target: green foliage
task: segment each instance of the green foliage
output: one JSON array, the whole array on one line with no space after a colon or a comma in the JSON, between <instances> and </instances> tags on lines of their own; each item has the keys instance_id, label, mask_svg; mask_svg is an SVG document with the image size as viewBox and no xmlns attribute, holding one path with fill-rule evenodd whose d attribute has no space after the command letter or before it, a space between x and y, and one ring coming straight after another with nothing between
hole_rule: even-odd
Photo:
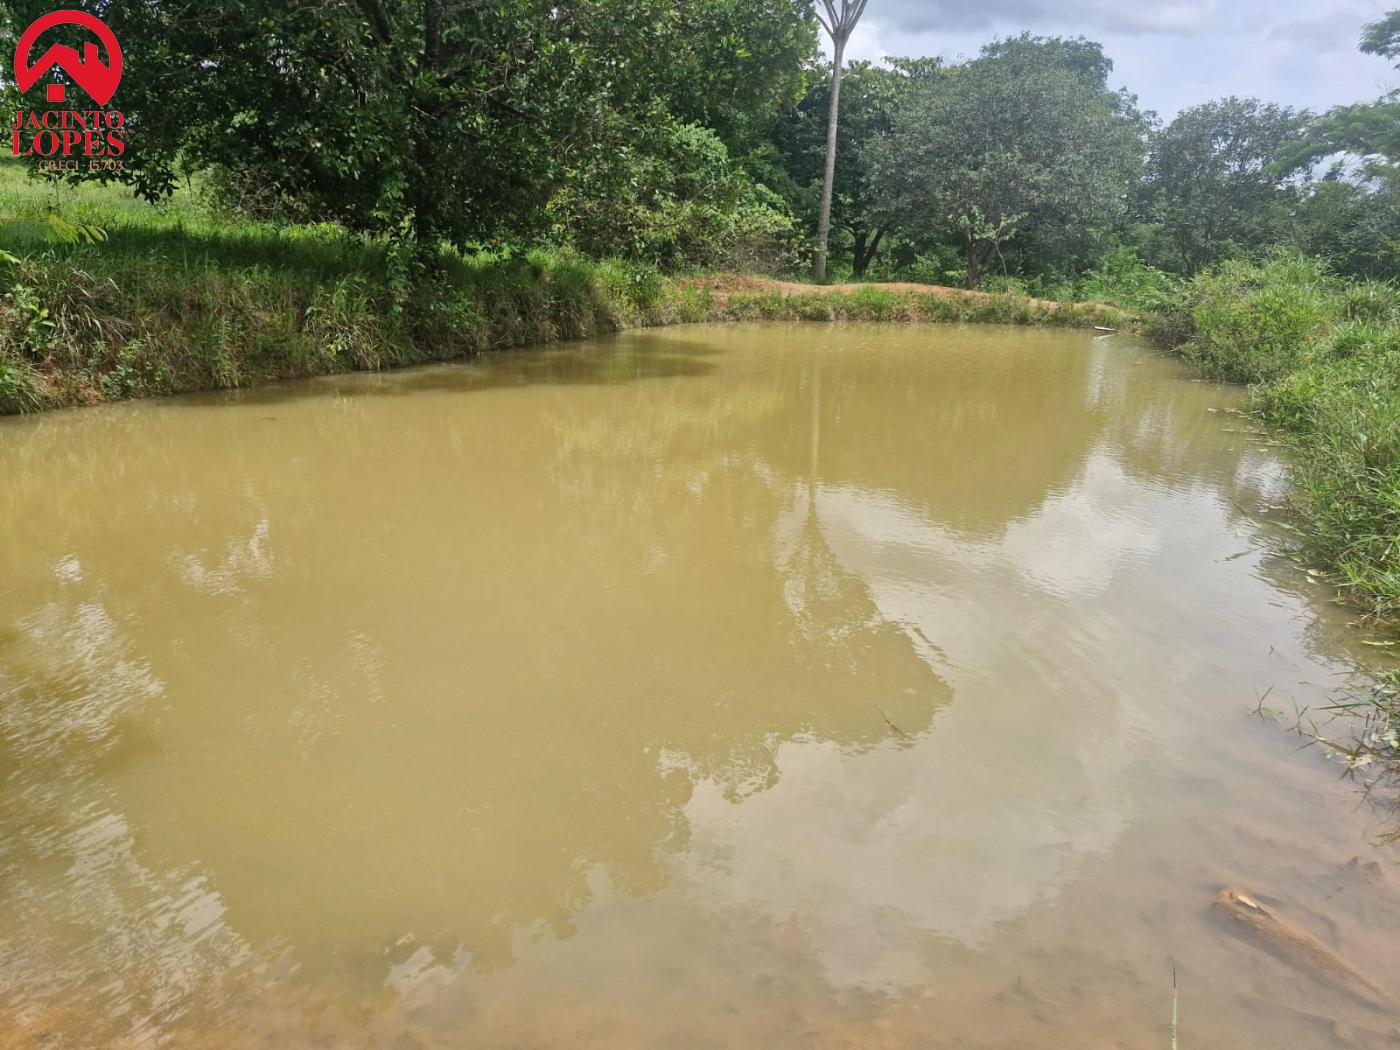
<instances>
[{"instance_id":1,"label":"green foliage","mask_svg":"<svg viewBox=\"0 0 1400 1050\"><path fill-rule=\"evenodd\" d=\"M401 273L391 246L327 225L292 227L230 219L205 211L185 192L159 208L133 201L111 188L87 186L65 190L25 176L16 165L0 168L0 213L20 217L0 227L0 250L13 261L4 267L0 309L0 412L178 391L249 385L273 379L454 358L481 350L609 330L645 320L643 310L665 311L656 272L624 264L595 265L567 252L444 255L435 274ZM102 225L107 241L54 240L40 219L55 204L76 221Z\"/></svg>"},{"instance_id":2,"label":"green foliage","mask_svg":"<svg viewBox=\"0 0 1400 1050\"><path fill-rule=\"evenodd\" d=\"M1337 106L1313 123L1292 150L1283 154L1279 162L1283 166L1292 166L1315 162L1333 154L1344 153L1363 158L1378 158L1393 164L1400 163L1400 94L1393 94L1373 102Z\"/></svg>"},{"instance_id":3,"label":"green foliage","mask_svg":"<svg viewBox=\"0 0 1400 1050\"><path fill-rule=\"evenodd\" d=\"M12 285L5 298L6 311L9 318L15 347L21 355L34 359L43 359L56 326L49 310L40 300L35 289L27 284L17 282Z\"/></svg>"},{"instance_id":4,"label":"green foliage","mask_svg":"<svg viewBox=\"0 0 1400 1050\"><path fill-rule=\"evenodd\" d=\"M0 415L26 413L44 408L47 399L42 379L32 366L16 357L9 348L0 348Z\"/></svg>"},{"instance_id":5,"label":"green foliage","mask_svg":"<svg viewBox=\"0 0 1400 1050\"><path fill-rule=\"evenodd\" d=\"M1295 254L1280 254L1262 264L1238 260L1229 262L1193 281L1184 300L1195 336L1181 348L1184 354L1210 376L1231 381L1253 383L1274 379L1303 367L1314 351L1318 341L1337 319L1338 299L1335 281L1317 262Z\"/></svg>"},{"instance_id":6,"label":"green foliage","mask_svg":"<svg viewBox=\"0 0 1400 1050\"><path fill-rule=\"evenodd\" d=\"M1174 302L1182 289L1182 280L1176 276L1148 266L1142 261L1134 247L1120 247L1110 253L1076 284L1073 297L1082 301L1107 303L1137 312L1150 312Z\"/></svg>"},{"instance_id":7,"label":"green foliage","mask_svg":"<svg viewBox=\"0 0 1400 1050\"><path fill-rule=\"evenodd\" d=\"M1349 284L1331 276L1315 262L1293 255L1280 255L1261 263L1233 262L1194 280L1175 308L1179 319L1166 325L1184 339L1178 348L1213 375L1255 383L1255 407L1262 418L1284 430L1292 444L1293 497L1305 552L1327 568L1368 613L1382 620L1400 624L1400 287L1380 282Z\"/></svg>"},{"instance_id":8,"label":"green foliage","mask_svg":"<svg viewBox=\"0 0 1400 1050\"><path fill-rule=\"evenodd\" d=\"M740 268L760 272L781 272L791 268L799 237L794 223L771 193L753 182L731 162L727 148L715 133L699 125L678 123L662 110L639 127L620 120L611 130L614 137L608 149L592 151L568 175L549 206L555 240L573 245L592 257L622 256L673 271L696 267Z\"/></svg>"},{"instance_id":9,"label":"green foliage","mask_svg":"<svg viewBox=\"0 0 1400 1050\"><path fill-rule=\"evenodd\" d=\"M1296 154L1308 131L1308 114L1250 99L1231 98L1187 109L1152 137L1145 189L1147 214L1164 228L1176 258L1153 260L1192 275L1220 260L1283 242L1298 194L1297 183L1304 165Z\"/></svg>"},{"instance_id":10,"label":"green foliage","mask_svg":"<svg viewBox=\"0 0 1400 1050\"><path fill-rule=\"evenodd\" d=\"M990 46L979 59L941 75L920 81L895 119L895 130L875 149L874 164L884 214L911 238L952 239L963 250L967 287L975 288L995 265L1005 266L1004 248L1017 241L1039 245L1041 256L1071 259L1086 254L1125 216L1124 195L1140 169L1142 120L1128 98L1106 88L1107 62L1098 46L1079 41L1042 40L1028 36Z\"/></svg>"},{"instance_id":11,"label":"green foliage","mask_svg":"<svg viewBox=\"0 0 1400 1050\"><path fill-rule=\"evenodd\" d=\"M694 124L714 130L733 158L747 167L767 150L767 132L773 119L801 99L806 89L808 65L817 53L817 28L810 2L786 0L596 0L589 4L560 5L560 10L574 9L587 44L580 65L603 76L593 93L615 111L631 115L638 125L660 104L679 124Z\"/></svg>"},{"instance_id":12,"label":"green foliage","mask_svg":"<svg viewBox=\"0 0 1400 1050\"><path fill-rule=\"evenodd\" d=\"M1122 311L1097 304L1061 304L1035 300L1014 291L992 294L973 292L950 292L944 289L915 292L868 286L849 292L817 290L790 293L774 290L736 292L713 305L710 316L735 321L770 320L834 322L988 323L1082 327L1094 325L1126 327L1132 318Z\"/></svg>"},{"instance_id":13,"label":"green foliage","mask_svg":"<svg viewBox=\"0 0 1400 1050\"><path fill-rule=\"evenodd\" d=\"M833 195L832 223L835 230L842 232L849 248L853 275L865 276L889 230L877 211L878 195L873 178L871 150L879 137L889 132L911 79L899 71L865 62L854 62L845 69L841 93L841 116L838 126L838 159ZM776 124L772 135L787 176L781 187L793 210L815 229L824 175L827 121L832 80L824 71L812 71L811 88L799 105Z\"/></svg>"},{"instance_id":14,"label":"green foliage","mask_svg":"<svg viewBox=\"0 0 1400 1050\"><path fill-rule=\"evenodd\" d=\"M1368 161L1361 168L1361 183L1388 178L1393 188L1395 165L1400 164L1400 92L1393 92L1375 102L1337 106L1313 123L1294 153L1285 162L1292 164L1312 163L1331 155L1342 153ZM1361 43L1362 52L1400 60L1400 10L1395 10L1366 27Z\"/></svg>"},{"instance_id":15,"label":"green foliage","mask_svg":"<svg viewBox=\"0 0 1400 1050\"><path fill-rule=\"evenodd\" d=\"M1389 12L1381 18L1365 27L1360 47L1363 52L1388 58L1400 60L1400 8ZM1396 68L1400 68L1399 60Z\"/></svg>"},{"instance_id":16,"label":"green foliage","mask_svg":"<svg viewBox=\"0 0 1400 1050\"><path fill-rule=\"evenodd\" d=\"M1338 273L1361 278L1385 278L1400 273L1400 169L1384 164L1370 165L1355 173L1335 171L1317 183L1298 209L1295 220L1295 238L1308 253L1324 258Z\"/></svg>"},{"instance_id":17,"label":"green foliage","mask_svg":"<svg viewBox=\"0 0 1400 1050\"><path fill-rule=\"evenodd\" d=\"M127 49L119 102L131 120L125 169L99 177L127 180L151 200L169 195L187 172L212 172L219 200L259 216L330 222L411 244L429 264L441 241L459 248L536 238L550 198L571 173L592 171L617 139L606 131L618 119L637 130L659 110L672 125L707 125L731 148L756 149L759 134L779 108L801 97L804 67L816 50L815 24L808 4L782 0L527 0L498 4L464 0L357 0L328 4L307 0L213 0L192 17L184 0L153 0L104 8L103 16ZM37 0L22 0L0 28L1 46L47 6ZM721 195L709 203L718 209L730 203Z\"/></svg>"}]
</instances>

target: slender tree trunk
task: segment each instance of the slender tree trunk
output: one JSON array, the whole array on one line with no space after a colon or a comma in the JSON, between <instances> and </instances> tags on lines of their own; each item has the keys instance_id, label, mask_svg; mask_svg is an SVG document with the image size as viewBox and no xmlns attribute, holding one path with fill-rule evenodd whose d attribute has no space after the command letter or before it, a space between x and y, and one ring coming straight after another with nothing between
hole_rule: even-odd
<instances>
[{"instance_id":1,"label":"slender tree trunk","mask_svg":"<svg viewBox=\"0 0 1400 1050\"><path fill-rule=\"evenodd\" d=\"M834 59L828 125L826 163L818 231L818 243L814 263L814 277L817 283L825 283L827 276L828 247L830 231L836 162L840 91L842 82L845 39L839 37L833 40Z\"/></svg>"},{"instance_id":2,"label":"slender tree trunk","mask_svg":"<svg viewBox=\"0 0 1400 1050\"><path fill-rule=\"evenodd\" d=\"M982 268L980 254L980 250L974 237L968 234L967 239L967 271L965 286L967 290L976 290L981 281L982 277Z\"/></svg>"}]
</instances>

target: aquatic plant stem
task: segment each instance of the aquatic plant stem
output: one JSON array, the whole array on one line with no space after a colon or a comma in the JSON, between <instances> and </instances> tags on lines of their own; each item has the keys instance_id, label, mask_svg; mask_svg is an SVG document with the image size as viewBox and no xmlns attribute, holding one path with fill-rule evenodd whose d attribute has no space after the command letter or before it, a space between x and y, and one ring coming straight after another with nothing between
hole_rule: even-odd
<instances>
[{"instance_id":1,"label":"aquatic plant stem","mask_svg":"<svg viewBox=\"0 0 1400 1050\"><path fill-rule=\"evenodd\" d=\"M1171 1050L1178 1050L1179 996L1175 963L1172 968L1173 994L1173 1002L1171 1028Z\"/></svg>"}]
</instances>

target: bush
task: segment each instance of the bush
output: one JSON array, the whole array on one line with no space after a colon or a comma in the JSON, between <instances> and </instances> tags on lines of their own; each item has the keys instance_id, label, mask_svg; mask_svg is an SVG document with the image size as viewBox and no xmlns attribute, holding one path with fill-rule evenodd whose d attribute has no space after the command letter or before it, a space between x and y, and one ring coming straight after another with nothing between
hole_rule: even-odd
<instances>
[{"instance_id":1,"label":"bush","mask_svg":"<svg viewBox=\"0 0 1400 1050\"><path fill-rule=\"evenodd\" d=\"M0 351L0 415L30 412L44 407L46 398L43 382L37 372L25 362L16 359L5 351Z\"/></svg>"},{"instance_id":2,"label":"bush","mask_svg":"<svg viewBox=\"0 0 1400 1050\"><path fill-rule=\"evenodd\" d=\"M1186 285L1181 278L1149 266L1141 260L1135 249L1126 247L1114 250L1076 284L1074 296L1053 295L1049 298L1075 298L1080 300L1106 303L1136 311L1153 311L1173 302Z\"/></svg>"},{"instance_id":3,"label":"bush","mask_svg":"<svg viewBox=\"0 0 1400 1050\"><path fill-rule=\"evenodd\" d=\"M1311 357L1317 343L1340 315L1340 286L1317 261L1294 254L1279 254L1263 262L1231 261L1197 279L1173 308L1189 312L1189 323L1177 328L1190 336L1179 349L1211 378L1252 383L1278 378L1302 366Z\"/></svg>"},{"instance_id":4,"label":"bush","mask_svg":"<svg viewBox=\"0 0 1400 1050\"><path fill-rule=\"evenodd\" d=\"M642 262L672 273L700 268L720 268L769 273L786 272L796 264L801 237L796 223L777 195L749 179L731 160L723 141L710 129L680 122L661 109L639 128L628 120L615 127L616 141L599 143L569 172L548 206L554 241L572 246L593 258L616 257Z\"/></svg>"}]
</instances>

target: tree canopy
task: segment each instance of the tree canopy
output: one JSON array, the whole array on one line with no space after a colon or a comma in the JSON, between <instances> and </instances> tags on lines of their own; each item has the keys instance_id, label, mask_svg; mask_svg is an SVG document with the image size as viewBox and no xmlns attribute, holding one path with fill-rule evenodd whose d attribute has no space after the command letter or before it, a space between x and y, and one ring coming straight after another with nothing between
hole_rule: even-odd
<instances>
[{"instance_id":1,"label":"tree canopy","mask_svg":"<svg viewBox=\"0 0 1400 1050\"><path fill-rule=\"evenodd\" d=\"M1285 161L1305 140L1309 124L1308 114L1252 99L1231 98L1187 109L1152 137L1147 169L1148 215L1163 228L1187 273L1195 272L1243 247L1278 240L1287 226L1291 208L1298 200L1296 177L1303 165L1300 161Z\"/></svg>"},{"instance_id":2,"label":"tree canopy","mask_svg":"<svg viewBox=\"0 0 1400 1050\"><path fill-rule=\"evenodd\" d=\"M1098 46L1081 41L1047 40L1025 36L992 45L976 60L918 83L896 118L893 132L876 145L874 163L883 215L914 237L951 237L962 247L967 287L977 287L1014 241L1037 242L1048 252L1068 257L1086 249L1127 215L1125 191L1140 170L1142 120L1128 99L1106 88L1109 65Z\"/></svg>"},{"instance_id":3,"label":"tree canopy","mask_svg":"<svg viewBox=\"0 0 1400 1050\"><path fill-rule=\"evenodd\" d=\"M119 102L129 115L131 148L124 177L151 198L169 192L185 169L218 168L299 205L304 214L362 229L465 244L533 236L548 225L546 205L570 172L598 172L596 153L613 145L619 119L637 128L701 126L727 150L756 151L774 115L800 98L817 37L809 5L783 0L519 0L506 4L477 0L147 0L113 5L101 12L127 52ZM49 4L16 3L9 24L22 26ZM662 133L641 150L673 148L676 139Z\"/></svg>"},{"instance_id":4,"label":"tree canopy","mask_svg":"<svg viewBox=\"0 0 1400 1050\"><path fill-rule=\"evenodd\" d=\"M123 170L55 177L121 179L156 200L193 176L221 206L262 218L335 223L427 258L445 244L462 251L549 243L671 269L733 266L799 272L825 249L823 197L829 192L831 265L842 273L966 281L1068 281L1133 252L1158 267L1187 273L1287 242L1316 250L1350 272L1394 276L1400 256L1400 94L1342 105L1318 116L1253 99L1228 98L1189 108L1163 124L1113 83L1114 63L1096 41L1024 34L991 41L969 62L907 57L831 66L819 56L819 27L847 30L866 4L782 0L101 0L93 7L123 41L126 68L115 102L128 118ZM1400 9L1364 27L1360 48L1400 64ZM0 0L0 50L52 5L44 0ZM12 105L36 105L7 86Z\"/></svg>"},{"instance_id":5,"label":"tree canopy","mask_svg":"<svg viewBox=\"0 0 1400 1050\"><path fill-rule=\"evenodd\" d=\"M1400 59L1400 8L1389 12L1382 18L1366 26L1361 41L1361 49L1363 53L1371 54L1394 59Z\"/></svg>"}]
</instances>

